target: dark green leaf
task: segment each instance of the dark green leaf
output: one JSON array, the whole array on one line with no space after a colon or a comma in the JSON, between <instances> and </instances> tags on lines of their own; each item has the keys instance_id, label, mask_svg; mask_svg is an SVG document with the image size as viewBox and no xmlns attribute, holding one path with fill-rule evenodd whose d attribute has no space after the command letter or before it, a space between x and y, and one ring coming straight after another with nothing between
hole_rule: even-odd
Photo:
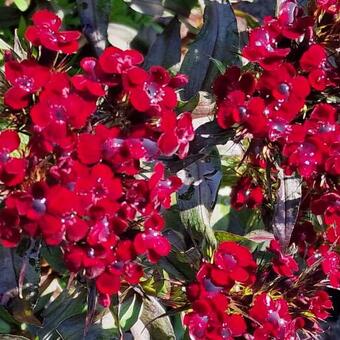
<instances>
[{"instance_id":1,"label":"dark green leaf","mask_svg":"<svg viewBox=\"0 0 340 340\"><path fill-rule=\"evenodd\" d=\"M128 330L135 324L139 317L141 313L143 305L143 301L142 296L131 289L120 303L119 310L118 314L120 327L124 331Z\"/></svg>"},{"instance_id":2,"label":"dark green leaf","mask_svg":"<svg viewBox=\"0 0 340 340\"><path fill-rule=\"evenodd\" d=\"M84 34L88 39L97 55L101 54L105 48L107 43L107 32L111 7L111 1L84 0L77 0L79 11L80 16Z\"/></svg>"},{"instance_id":3,"label":"dark green leaf","mask_svg":"<svg viewBox=\"0 0 340 340\"><path fill-rule=\"evenodd\" d=\"M204 24L196 40L191 44L182 64L181 71L189 76L190 82L185 88L182 96L184 100L188 100L200 90L205 90L209 91L212 83L219 71L215 63L213 63L211 58L218 60L225 65L230 64L237 64L238 60L237 54L239 47L239 39L236 21L233 11L229 3L221 4L217 2L209 2L205 8L204 17Z\"/></svg>"},{"instance_id":4,"label":"dark green leaf","mask_svg":"<svg viewBox=\"0 0 340 340\"><path fill-rule=\"evenodd\" d=\"M277 198L275 208L273 226L273 231L275 236L280 242L283 247L288 247L294 227L298 216L299 208L301 200L301 179L295 176L286 176L281 169L279 175L280 182L280 186L277 194Z\"/></svg>"},{"instance_id":5,"label":"dark green leaf","mask_svg":"<svg viewBox=\"0 0 340 340\"><path fill-rule=\"evenodd\" d=\"M176 16L174 17L166 27L162 33L158 36L156 40L150 48L145 58L144 64L144 68L148 69L153 65L160 65L166 68L169 68L174 65L180 61L181 53L180 23Z\"/></svg>"},{"instance_id":6,"label":"dark green leaf","mask_svg":"<svg viewBox=\"0 0 340 340\"><path fill-rule=\"evenodd\" d=\"M67 270L65 265L63 261L63 256L61 251L59 247L43 246L41 251L41 255L48 263L53 269L60 273L64 273Z\"/></svg>"}]
</instances>

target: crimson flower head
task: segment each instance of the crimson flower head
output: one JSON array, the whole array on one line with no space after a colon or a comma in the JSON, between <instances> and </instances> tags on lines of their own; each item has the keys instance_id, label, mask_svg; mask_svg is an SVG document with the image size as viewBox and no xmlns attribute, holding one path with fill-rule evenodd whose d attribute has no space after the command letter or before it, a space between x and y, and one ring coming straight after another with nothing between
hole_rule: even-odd
<instances>
[{"instance_id":1,"label":"crimson flower head","mask_svg":"<svg viewBox=\"0 0 340 340\"><path fill-rule=\"evenodd\" d=\"M213 282L218 285L230 288L234 285L235 282L239 282L245 284L252 284L255 280L255 274L256 264L249 250L245 247L233 242L221 242L214 255L214 268L211 269L211 277Z\"/></svg>"},{"instance_id":2,"label":"crimson flower head","mask_svg":"<svg viewBox=\"0 0 340 340\"><path fill-rule=\"evenodd\" d=\"M15 158L10 155L13 151L17 150L20 144L20 140L19 136L16 131L10 130L5 130L0 133L0 181L6 185L11 187L20 184L23 180L25 176L25 172L27 164L26 160L21 158Z\"/></svg>"},{"instance_id":3,"label":"crimson flower head","mask_svg":"<svg viewBox=\"0 0 340 340\"><path fill-rule=\"evenodd\" d=\"M5 77L12 87L4 94L4 103L13 109L18 110L27 106L29 103L31 95L39 91L47 82L51 73L46 67L39 65L35 60L23 60L22 62L14 61L9 61L5 63Z\"/></svg>"},{"instance_id":4,"label":"crimson flower head","mask_svg":"<svg viewBox=\"0 0 340 340\"><path fill-rule=\"evenodd\" d=\"M83 71L83 74L78 74L72 77L71 81L74 87L79 91L87 93L95 97L99 97L105 95L105 91L102 84L106 80L103 72L99 66L96 58L91 57L87 57L82 59L80 65Z\"/></svg>"},{"instance_id":5,"label":"crimson flower head","mask_svg":"<svg viewBox=\"0 0 340 340\"><path fill-rule=\"evenodd\" d=\"M244 57L251 61L259 63L261 67L267 70L272 70L276 68L282 63L284 58L289 54L291 48L281 48L277 47L277 35L279 34L265 27L260 27L254 29L250 32L248 44L243 48L242 53Z\"/></svg>"},{"instance_id":6,"label":"crimson flower head","mask_svg":"<svg viewBox=\"0 0 340 340\"><path fill-rule=\"evenodd\" d=\"M102 55L100 56L99 61L100 66L103 71L109 74L121 74L133 66L139 65L143 62L144 58L142 54L135 50L126 50L124 51L116 47L113 46L106 48Z\"/></svg>"},{"instance_id":7,"label":"crimson flower head","mask_svg":"<svg viewBox=\"0 0 340 340\"><path fill-rule=\"evenodd\" d=\"M191 339L200 340L208 339L209 340L232 340L236 337L242 336L246 331L247 326L243 318L240 314L235 314L227 313L228 304L228 300L226 296L221 294L218 294L211 298L202 298L197 300L192 303L192 307L193 311L186 314L183 321L188 328Z\"/></svg>"},{"instance_id":8,"label":"crimson flower head","mask_svg":"<svg viewBox=\"0 0 340 340\"><path fill-rule=\"evenodd\" d=\"M254 319L259 322L261 326L256 329L254 333L254 339L258 340L274 338L277 339L289 339L289 337L293 331L293 335L295 331L288 308L288 304L284 298L280 298L274 299L264 292L254 297L253 305L250 309L249 314Z\"/></svg>"},{"instance_id":9,"label":"crimson flower head","mask_svg":"<svg viewBox=\"0 0 340 340\"><path fill-rule=\"evenodd\" d=\"M328 77L326 70L326 66L327 56L325 49L321 45L315 44L310 46L308 50L303 54L300 60L300 66L303 71L308 72L308 79L312 87L317 90L320 91L324 90L327 86L331 84L331 82Z\"/></svg>"},{"instance_id":10,"label":"crimson flower head","mask_svg":"<svg viewBox=\"0 0 340 340\"><path fill-rule=\"evenodd\" d=\"M188 153L189 149L189 142L193 140L195 135L192 123L192 118L190 112L185 112L176 117L175 113L172 111L164 111L161 120L161 125L162 133L157 142L161 153L167 156L170 156L177 153L180 159L185 158Z\"/></svg>"},{"instance_id":11,"label":"crimson flower head","mask_svg":"<svg viewBox=\"0 0 340 340\"><path fill-rule=\"evenodd\" d=\"M255 208L260 207L264 199L263 191L261 187L253 183L251 178L246 176L247 177L241 177L237 184L232 188L231 199L231 204L234 209L239 210L244 207L251 208Z\"/></svg>"},{"instance_id":12,"label":"crimson flower head","mask_svg":"<svg viewBox=\"0 0 340 340\"><path fill-rule=\"evenodd\" d=\"M177 103L177 96L175 91L170 82L171 78L169 72L160 66L152 66L148 72L139 67L132 67L125 72L123 79L123 85L126 92L129 93L129 97L131 104L137 111L146 112L152 115L160 115L161 111L173 110Z\"/></svg>"},{"instance_id":13,"label":"crimson flower head","mask_svg":"<svg viewBox=\"0 0 340 340\"><path fill-rule=\"evenodd\" d=\"M274 259L272 261L272 267L275 272L279 275L287 277L293 277L295 272L297 272L299 268L297 263L292 256L284 254L282 252L279 242L276 240L272 240L270 244L269 250L275 255Z\"/></svg>"},{"instance_id":14,"label":"crimson flower head","mask_svg":"<svg viewBox=\"0 0 340 340\"><path fill-rule=\"evenodd\" d=\"M59 31L61 24L61 19L56 15L54 13L47 10L39 10L33 15L32 20L34 25L28 27L25 33L25 38L29 41L36 46L42 46L53 51L60 52L67 54L72 54L78 50L78 43L77 41L80 37L81 33L77 31Z\"/></svg>"},{"instance_id":15,"label":"crimson flower head","mask_svg":"<svg viewBox=\"0 0 340 340\"><path fill-rule=\"evenodd\" d=\"M268 118L275 119L279 118L289 122L294 119L305 103L305 99L308 95L310 91L308 80L305 77L297 75L294 67L288 63L284 63L278 70L272 71L265 71L258 81L257 89L265 94L269 93L272 95L268 101L268 112L267 114Z\"/></svg>"}]
</instances>

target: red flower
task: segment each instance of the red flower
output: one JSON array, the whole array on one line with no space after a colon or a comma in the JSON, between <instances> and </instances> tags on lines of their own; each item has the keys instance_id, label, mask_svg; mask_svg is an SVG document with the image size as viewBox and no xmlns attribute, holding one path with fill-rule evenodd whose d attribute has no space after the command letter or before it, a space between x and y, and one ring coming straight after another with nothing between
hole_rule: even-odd
<instances>
[{"instance_id":1,"label":"red flower","mask_svg":"<svg viewBox=\"0 0 340 340\"><path fill-rule=\"evenodd\" d=\"M25 107L28 105L31 98L31 94L38 92L47 82L50 75L50 71L33 60L23 60L22 62L12 61L5 62L5 76L7 80L12 86L4 95L4 103L13 109L17 110Z\"/></svg>"},{"instance_id":2,"label":"red flower","mask_svg":"<svg viewBox=\"0 0 340 340\"><path fill-rule=\"evenodd\" d=\"M177 96L174 90L170 85L171 77L167 70L159 66L154 66L147 72L138 67L133 67L127 70L124 75L123 82L124 89L130 96L130 101L132 105L137 111L144 112L148 112L149 114L156 115L160 114L164 110L173 110L177 103Z\"/></svg>"},{"instance_id":3,"label":"red flower","mask_svg":"<svg viewBox=\"0 0 340 340\"><path fill-rule=\"evenodd\" d=\"M189 149L189 142L193 140L195 135L194 132L191 115L189 112L185 112L176 117L175 113L172 111L168 111L163 113L161 120L161 130L163 131L157 142L160 150L165 156L170 156L176 153L178 154L179 158L183 159L187 156Z\"/></svg>"},{"instance_id":4,"label":"red flower","mask_svg":"<svg viewBox=\"0 0 340 340\"><path fill-rule=\"evenodd\" d=\"M310 83L312 87L319 91L325 90L326 86L331 85L331 81L328 78L326 70L326 63L327 57L325 49L320 45L314 44L303 54L300 60L300 65L303 70L309 73L308 78Z\"/></svg>"},{"instance_id":5,"label":"red flower","mask_svg":"<svg viewBox=\"0 0 340 340\"><path fill-rule=\"evenodd\" d=\"M261 187L252 183L252 179L249 177L241 177L237 184L232 188L231 199L231 204L234 209L239 210L245 206L250 209L260 207L264 199L263 191Z\"/></svg>"},{"instance_id":6,"label":"red flower","mask_svg":"<svg viewBox=\"0 0 340 340\"><path fill-rule=\"evenodd\" d=\"M310 300L310 304L309 309L315 316L315 317L319 319L324 320L328 318L330 314L328 310L333 308L333 305L327 292L325 291L320 290L315 293L315 295Z\"/></svg>"},{"instance_id":7,"label":"red flower","mask_svg":"<svg viewBox=\"0 0 340 340\"><path fill-rule=\"evenodd\" d=\"M251 254L248 249L234 242L222 242L218 247L214 255L214 265L211 269L210 273L212 282L218 286L224 286L229 289L233 286L235 282L238 282L249 285L253 283L255 279L254 272L256 268L256 264L253 259Z\"/></svg>"},{"instance_id":8,"label":"red flower","mask_svg":"<svg viewBox=\"0 0 340 340\"><path fill-rule=\"evenodd\" d=\"M289 54L291 48L277 48L277 33L274 32L264 27L260 27L254 29L250 32L248 44L244 47L242 51L242 55L250 61L257 62L266 70L272 70L278 67L282 63L284 58Z\"/></svg>"},{"instance_id":9,"label":"red flower","mask_svg":"<svg viewBox=\"0 0 340 340\"><path fill-rule=\"evenodd\" d=\"M251 95L255 89L256 81L252 73L248 72L241 73L241 69L235 66L231 66L233 67L228 68L224 74L217 77L214 83L213 88L214 93L217 97L217 102L222 102L226 99L230 92L237 91L242 91L246 95Z\"/></svg>"},{"instance_id":10,"label":"red flower","mask_svg":"<svg viewBox=\"0 0 340 340\"><path fill-rule=\"evenodd\" d=\"M138 233L134 241L134 247L137 254L143 254L146 252L150 262L155 263L162 257L168 255L171 249L171 246L169 242L159 231L151 229L147 229L144 233Z\"/></svg>"},{"instance_id":11,"label":"red flower","mask_svg":"<svg viewBox=\"0 0 340 340\"><path fill-rule=\"evenodd\" d=\"M83 74L78 74L73 76L71 80L74 87L79 91L87 93L95 97L99 97L105 95L105 91L103 87L103 83L105 83L105 77L103 72L99 67L97 59L90 57L81 59L80 65L83 71ZM111 84L118 84L112 81L111 80Z\"/></svg>"},{"instance_id":12,"label":"red flower","mask_svg":"<svg viewBox=\"0 0 340 340\"><path fill-rule=\"evenodd\" d=\"M254 333L254 337L258 340L263 339L270 339L272 336L276 339L288 339L290 334L292 330L292 322L291 317L288 310L288 305L286 301L282 298L275 299L275 300L265 293L261 293L255 297L253 301L253 305L249 311L249 315L261 324L261 327L257 328Z\"/></svg>"},{"instance_id":13,"label":"red flower","mask_svg":"<svg viewBox=\"0 0 340 340\"><path fill-rule=\"evenodd\" d=\"M10 155L13 151L17 150L20 144L20 139L16 131L10 130L5 130L0 133L0 179L5 185L10 187L15 186L19 184L24 180L27 163L26 159L19 158L15 158Z\"/></svg>"},{"instance_id":14,"label":"red flower","mask_svg":"<svg viewBox=\"0 0 340 340\"><path fill-rule=\"evenodd\" d=\"M134 66L138 65L142 63L144 59L142 54L135 50L126 50L124 51L116 47L109 47L104 50L103 54L99 57L99 63L103 71L110 74L120 74Z\"/></svg>"},{"instance_id":15,"label":"red flower","mask_svg":"<svg viewBox=\"0 0 340 340\"><path fill-rule=\"evenodd\" d=\"M278 241L276 240L272 240L269 249L275 256L272 261L273 269L277 274L282 276L289 277L293 277L295 272L299 270L298 264L297 263L292 256L288 255L282 253L280 245Z\"/></svg>"},{"instance_id":16,"label":"red flower","mask_svg":"<svg viewBox=\"0 0 340 340\"><path fill-rule=\"evenodd\" d=\"M120 285L120 277L116 275L113 273L107 272L103 272L96 280L96 286L99 292L103 294L106 294L111 295L115 294L119 291Z\"/></svg>"},{"instance_id":17,"label":"red flower","mask_svg":"<svg viewBox=\"0 0 340 340\"><path fill-rule=\"evenodd\" d=\"M323 195L318 199L314 199L311 204L311 209L314 214L323 216L325 224L330 225L340 226L340 195L335 192L331 192Z\"/></svg>"},{"instance_id":18,"label":"red flower","mask_svg":"<svg viewBox=\"0 0 340 340\"><path fill-rule=\"evenodd\" d=\"M304 34L309 35L314 22L313 17L303 16L304 10L297 4L295 0L287 0L282 2L281 2L277 19L273 19L269 17L264 18L264 25L274 31L281 34L280 36L290 39L296 39L300 38Z\"/></svg>"},{"instance_id":19,"label":"red flower","mask_svg":"<svg viewBox=\"0 0 340 340\"><path fill-rule=\"evenodd\" d=\"M6 208L2 208L0 212L0 241L3 246L8 248L15 247L19 244L21 237L21 232L19 224L21 222L15 209Z\"/></svg>"},{"instance_id":20,"label":"red flower","mask_svg":"<svg viewBox=\"0 0 340 340\"><path fill-rule=\"evenodd\" d=\"M257 88L265 94L270 93L271 97L268 101L269 104L268 109L268 118L276 119L280 118L288 122L292 121L297 115L305 103L305 99L308 95L310 91L309 85L307 79L302 76L296 75L296 71L291 64L285 63L277 71L265 71L260 78L258 82Z\"/></svg>"},{"instance_id":21,"label":"red flower","mask_svg":"<svg viewBox=\"0 0 340 340\"><path fill-rule=\"evenodd\" d=\"M32 19L34 25L28 27L25 33L25 38L29 41L34 45L37 46L41 45L46 48L54 51L61 52L67 54L72 54L78 50L78 45L77 41L81 34L77 31L59 31L61 24L60 18L53 13L47 10L41 10L34 13Z\"/></svg>"}]
</instances>

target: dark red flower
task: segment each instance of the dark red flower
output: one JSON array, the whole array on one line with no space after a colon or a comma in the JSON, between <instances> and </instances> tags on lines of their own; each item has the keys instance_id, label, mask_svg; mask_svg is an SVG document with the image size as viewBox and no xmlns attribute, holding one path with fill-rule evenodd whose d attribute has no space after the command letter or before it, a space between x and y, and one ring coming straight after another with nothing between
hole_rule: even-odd
<instances>
[{"instance_id":1,"label":"dark red flower","mask_svg":"<svg viewBox=\"0 0 340 340\"><path fill-rule=\"evenodd\" d=\"M105 80L109 80L105 78L107 78L99 66L96 58L86 57L81 60L80 65L83 71L83 74L78 74L72 77L71 80L73 85L78 91L87 93L95 97L99 97L105 95L106 92L103 86L103 82L105 85ZM111 85L115 84L111 79ZM115 83L118 84L118 82Z\"/></svg>"},{"instance_id":2,"label":"dark red flower","mask_svg":"<svg viewBox=\"0 0 340 340\"><path fill-rule=\"evenodd\" d=\"M242 51L242 55L250 61L254 62L258 62L264 69L268 70L272 70L278 67L282 63L284 59L290 52L290 48L279 48L277 45L277 33L264 27L260 27L254 29L250 32L248 44L244 47Z\"/></svg>"},{"instance_id":3,"label":"dark red flower","mask_svg":"<svg viewBox=\"0 0 340 340\"><path fill-rule=\"evenodd\" d=\"M138 67L133 67L127 70L124 75L123 82L124 89L130 96L129 98L132 105L137 111L144 112L154 115L159 115L164 110L173 110L177 103L177 96L173 88L169 85L171 78L167 70L159 66L152 66L148 72Z\"/></svg>"},{"instance_id":4,"label":"dark red flower","mask_svg":"<svg viewBox=\"0 0 340 340\"><path fill-rule=\"evenodd\" d=\"M11 156L11 153L16 150L17 150L20 144L20 140L19 136L16 131L10 130L5 130L0 132L0 181L4 183L5 185L10 187L15 186L21 183L25 177L25 173L27 165L27 161L22 158L15 158Z\"/></svg>"},{"instance_id":5,"label":"dark red flower","mask_svg":"<svg viewBox=\"0 0 340 340\"><path fill-rule=\"evenodd\" d=\"M311 86L319 91L325 90L326 86L333 84L328 78L326 69L326 65L327 57L325 49L320 45L315 44L310 46L308 50L303 54L300 60L300 65L302 70L309 73L308 78Z\"/></svg>"},{"instance_id":6,"label":"dark red flower","mask_svg":"<svg viewBox=\"0 0 340 340\"><path fill-rule=\"evenodd\" d=\"M249 311L249 315L262 325L256 329L254 333L255 339L259 340L262 339L270 339L272 336L276 339L287 339L291 332L292 322L290 314L288 308L288 304L285 299L281 298L272 299L268 294L263 292L256 296L253 301L253 305Z\"/></svg>"},{"instance_id":7,"label":"dark red flower","mask_svg":"<svg viewBox=\"0 0 340 340\"><path fill-rule=\"evenodd\" d=\"M40 65L35 60L29 59L31 60L23 60L22 62L12 61L5 62L5 77L12 87L4 94L4 103L13 109L17 110L26 107L29 103L32 94L37 93L47 82L50 76L50 72L49 69Z\"/></svg>"},{"instance_id":8,"label":"dark red flower","mask_svg":"<svg viewBox=\"0 0 340 340\"><path fill-rule=\"evenodd\" d=\"M279 242L276 240L272 240L269 249L275 256L272 260L272 267L275 272L279 275L287 277L293 277L295 272L296 272L300 269L299 268L297 263L291 255L283 254Z\"/></svg>"},{"instance_id":9,"label":"dark red flower","mask_svg":"<svg viewBox=\"0 0 340 340\"><path fill-rule=\"evenodd\" d=\"M264 199L263 191L261 187L253 183L251 177L241 177L237 184L232 188L231 199L231 204L234 209L239 210L243 207L254 208L260 207Z\"/></svg>"},{"instance_id":10,"label":"dark red flower","mask_svg":"<svg viewBox=\"0 0 340 340\"><path fill-rule=\"evenodd\" d=\"M142 63L144 59L142 54L135 50L126 50L124 51L116 47L111 46L105 49L103 53L99 59L99 63L103 71L110 74L120 74L134 66L138 65Z\"/></svg>"},{"instance_id":11,"label":"dark red flower","mask_svg":"<svg viewBox=\"0 0 340 340\"><path fill-rule=\"evenodd\" d=\"M162 133L157 142L160 150L165 156L170 156L176 153L178 154L179 158L183 159L187 156L189 149L189 142L193 140L195 135L194 132L191 115L189 112L185 112L176 117L175 113L172 111L165 111L161 119L161 127Z\"/></svg>"},{"instance_id":12,"label":"dark red flower","mask_svg":"<svg viewBox=\"0 0 340 340\"><path fill-rule=\"evenodd\" d=\"M322 290L318 290L315 294L310 300L310 306L308 307L310 311L314 314L316 318L323 320L327 319L330 315L329 310L333 308L333 305L331 300L327 292Z\"/></svg>"},{"instance_id":13,"label":"dark red flower","mask_svg":"<svg viewBox=\"0 0 340 340\"><path fill-rule=\"evenodd\" d=\"M33 15L32 19L34 25L28 27L25 33L25 38L33 44L33 45L38 46L40 45L46 48L51 50L68 54L75 53L78 49L78 43L77 41L80 37L80 32L76 31L59 31L61 26L61 22L60 18L53 13L47 10L39 10Z\"/></svg>"}]
</instances>

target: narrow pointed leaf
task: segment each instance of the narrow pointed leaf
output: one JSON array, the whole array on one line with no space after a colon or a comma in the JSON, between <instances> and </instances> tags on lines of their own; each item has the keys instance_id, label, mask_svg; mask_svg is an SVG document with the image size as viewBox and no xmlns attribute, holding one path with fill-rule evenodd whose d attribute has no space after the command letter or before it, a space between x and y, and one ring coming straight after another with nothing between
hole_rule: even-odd
<instances>
[{"instance_id":1,"label":"narrow pointed leaf","mask_svg":"<svg viewBox=\"0 0 340 340\"><path fill-rule=\"evenodd\" d=\"M301 179L294 176L286 176L281 169L278 175L281 181L279 189L278 188L277 198L274 215L273 227L273 231L275 236L280 242L283 247L288 247L291 237L298 215L301 198Z\"/></svg>"},{"instance_id":2,"label":"narrow pointed leaf","mask_svg":"<svg viewBox=\"0 0 340 340\"><path fill-rule=\"evenodd\" d=\"M181 53L180 24L179 20L175 16L166 27L162 33L158 36L156 40L150 48L145 58L144 65L145 70L149 68L153 65L160 65L166 68L170 68L172 66L176 64L180 61Z\"/></svg>"},{"instance_id":3,"label":"narrow pointed leaf","mask_svg":"<svg viewBox=\"0 0 340 340\"><path fill-rule=\"evenodd\" d=\"M205 6L204 19L204 24L195 41L191 44L182 64L181 71L189 76L190 81L184 90L182 95L182 99L187 100L197 93L200 90L209 90L213 81L219 72L218 68L213 61L214 59L219 61L225 65L238 63L239 35L238 35L236 19L232 9L229 3L222 4L217 2L210 2Z\"/></svg>"}]
</instances>

